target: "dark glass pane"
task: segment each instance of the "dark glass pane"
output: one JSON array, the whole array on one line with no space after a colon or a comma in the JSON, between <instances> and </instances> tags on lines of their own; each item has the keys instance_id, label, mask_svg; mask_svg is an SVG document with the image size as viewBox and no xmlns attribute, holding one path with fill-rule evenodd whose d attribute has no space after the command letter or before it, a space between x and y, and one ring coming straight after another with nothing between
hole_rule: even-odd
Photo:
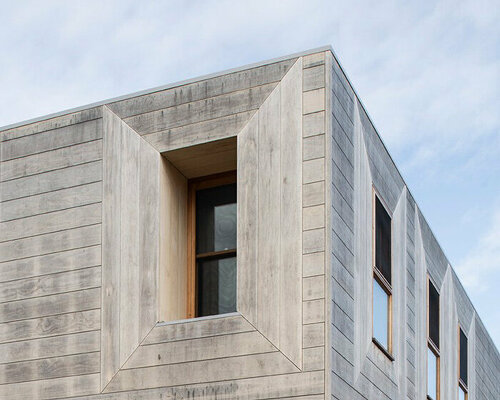
<instances>
[{"instance_id":1,"label":"dark glass pane","mask_svg":"<svg viewBox=\"0 0 500 400\"><path fill-rule=\"evenodd\" d=\"M437 362L437 358L433 351L428 348L428 357L427 364L428 368L427 385L427 393L430 398L434 400L437 400Z\"/></svg>"},{"instance_id":2,"label":"dark glass pane","mask_svg":"<svg viewBox=\"0 0 500 400\"><path fill-rule=\"evenodd\" d=\"M236 184L231 184L218 187L196 191L196 250L197 254L236 248Z\"/></svg>"},{"instance_id":3,"label":"dark glass pane","mask_svg":"<svg viewBox=\"0 0 500 400\"><path fill-rule=\"evenodd\" d=\"M373 281L373 337L388 350L389 348L388 332L389 322L389 296L375 279Z\"/></svg>"},{"instance_id":4,"label":"dark glass pane","mask_svg":"<svg viewBox=\"0 0 500 400\"><path fill-rule=\"evenodd\" d=\"M218 289L219 287L218 296L218 314L230 313L236 311L236 290L237 284L236 261L236 257L219 260Z\"/></svg>"},{"instance_id":5,"label":"dark glass pane","mask_svg":"<svg viewBox=\"0 0 500 400\"><path fill-rule=\"evenodd\" d=\"M467 381L468 375L467 371L468 357L467 338L461 329L460 330L460 378L464 384L468 385Z\"/></svg>"},{"instance_id":6,"label":"dark glass pane","mask_svg":"<svg viewBox=\"0 0 500 400\"><path fill-rule=\"evenodd\" d=\"M197 265L198 293L198 316L202 316L222 314L236 311L236 256L231 258L215 259L198 261Z\"/></svg>"},{"instance_id":7,"label":"dark glass pane","mask_svg":"<svg viewBox=\"0 0 500 400\"><path fill-rule=\"evenodd\" d=\"M429 282L429 335L430 338L433 342L436 347L439 348L439 295L433 284Z\"/></svg>"},{"instance_id":8,"label":"dark glass pane","mask_svg":"<svg viewBox=\"0 0 500 400\"><path fill-rule=\"evenodd\" d=\"M376 198L375 233L376 238L375 249L375 264L387 281L391 284L391 219L389 215L378 198Z\"/></svg>"},{"instance_id":9,"label":"dark glass pane","mask_svg":"<svg viewBox=\"0 0 500 400\"><path fill-rule=\"evenodd\" d=\"M216 206L214 211L214 229L215 233L214 244L214 250L216 251L232 249L236 249L236 214L237 210L236 203L232 203L230 204Z\"/></svg>"}]
</instances>

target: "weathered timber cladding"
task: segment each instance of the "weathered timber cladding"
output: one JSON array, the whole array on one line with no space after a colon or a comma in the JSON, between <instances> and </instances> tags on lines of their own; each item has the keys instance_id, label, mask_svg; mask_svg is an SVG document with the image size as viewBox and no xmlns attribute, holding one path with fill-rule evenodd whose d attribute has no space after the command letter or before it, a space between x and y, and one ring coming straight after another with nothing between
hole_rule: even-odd
<instances>
[{"instance_id":1,"label":"weathered timber cladding","mask_svg":"<svg viewBox=\"0 0 500 400\"><path fill-rule=\"evenodd\" d=\"M426 280L429 275L442 298L441 355L441 398L457 398L457 328L459 323L469 339L469 400L500 398L500 356L382 142L369 117L331 50L326 48L154 90L0 131L0 399L142 400L161 399L231 400L420 399L426 396ZM207 166L219 172L237 167L238 223L238 303L236 313L186 320L187 180L202 175ZM372 197L374 187L386 204L393 220L393 362L371 343Z\"/></svg>"},{"instance_id":2,"label":"weathered timber cladding","mask_svg":"<svg viewBox=\"0 0 500 400\"><path fill-rule=\"evenodd\" d=\"M328 53L329 65L327 72L329 84L327 100L330 107L331 166L330 199L331 276L330 297L332 303L328 342L331 347L331 396L335 399L421 399L427 396L427 339L426 290L427 275L434 282L441 295L441 398L458 398L457 360L457 332L459 323L469 337L469 399L495 398L499 396L500 356L481 324L479 319L467 296L398 171L359 99L336 59ZM393 233L393 355L396 361L392 362L371 342L371 329L372 212L371 197L372 187L376 190L392 213ZM489 345L489 354L485 357L478 341L481 333Z\"/></svg>"},{"instance_id":3,"label":"weathered timber cladding","mask_svg":"<svg viewBox=\"0 0 500 400\"><path fill-rule=\"evenodd\" d=\"M103 129L100 109L92 109L17 128L2 132L0 188L0 397L13 399L62 397L74 394L89 394L96 391L100 368L100 350L99 341L101 297L101 191L102 141Z\"/></svg>"}]
</instances>

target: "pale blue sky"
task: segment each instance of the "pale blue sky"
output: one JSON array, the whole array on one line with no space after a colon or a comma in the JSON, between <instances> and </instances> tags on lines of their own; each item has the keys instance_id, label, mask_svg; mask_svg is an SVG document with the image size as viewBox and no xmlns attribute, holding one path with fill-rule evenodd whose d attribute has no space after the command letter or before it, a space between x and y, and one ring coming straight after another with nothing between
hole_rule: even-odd
<instances>
[{"instance_id":1,"label":"pale blue sky","mask_svg":"<svg viewBox=\"0 0 500 400\"><path fill-rule=\"evenodd\" d=\"M0 28L0 126L131 92L328 44L332 45L446 254L458 273L480 315L496 343L500 347L500 26L500 3L494 0L418 2L390 1L198 1L43 1L0 1L2 20Z\"/></svg>"}]
</instances>

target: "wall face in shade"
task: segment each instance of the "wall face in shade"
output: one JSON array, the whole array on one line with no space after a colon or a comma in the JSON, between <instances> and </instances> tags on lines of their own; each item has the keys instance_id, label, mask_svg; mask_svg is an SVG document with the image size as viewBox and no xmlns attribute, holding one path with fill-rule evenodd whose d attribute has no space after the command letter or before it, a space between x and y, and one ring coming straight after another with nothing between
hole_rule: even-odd
<instances>
[{"instance_id":1,"label":"wall face in shade","mask_svg":"<svg viewBox=\"0 0 500 400\"><path fill-rule=\"evenodd\" d=\"M330 81L327 96L331 120L328 135L331 139L332 158L329 189L331 198L329 235L331 239L330 286L332 300L329 327L331 373L330 384L332 399L422 399L426 397L427 373L427 278L431 279L440 294L441 371L440 375L441 399L458 399L458 325L468 335L469 373L469 399L487 399L500 398L500 357L459 281L405 184L359 100L336 60L329 53L330 67L327 73ZM371 295L372 265L372 190L377 191L392 213L393 236L393 363L372 343L372 314Z\"/></svg>"},{"instance_id":2,"label":"wall face in shade","mask_svg":"<svg viewBox=\"0 0 500 400\"><path fill-rule=\"evenodd\" d=\"M499 396L499 355L355 94L329 49L324 48L99 104L95 106L0 131L0 398L21 399L125 400L132 399L293 399L297 400L344 399L419 399L425 396L426 375L425 296L427 274L441 294L441 318L442 356L442 398L456 398L456 335L459 322L469 336L469 399L491 399ZM186 179L236 167L238 184L238 313L185 321ZM390 362L371 342L371 302L366 293L371 287L371 198L374 186L393 214L394 248L394 362Z\"/></svg>"}]
</instances>

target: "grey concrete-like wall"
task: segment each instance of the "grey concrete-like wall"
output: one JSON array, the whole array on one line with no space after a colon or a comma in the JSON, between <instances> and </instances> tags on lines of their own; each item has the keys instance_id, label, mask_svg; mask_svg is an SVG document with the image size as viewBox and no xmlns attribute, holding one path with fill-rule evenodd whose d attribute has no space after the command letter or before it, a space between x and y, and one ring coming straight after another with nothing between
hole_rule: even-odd
<instances>
[{"instance_id":1,"label":"grey concrete-like wall","mask_svg":"<svg viewBox=\"0 0 500 400\"><path fill-rule=\"evenodd\" d=\"M100 107L1 132L0 215L0 398L35 398L38 391L57 392L64 388L65 395L80 395L94 393L99 390L100 357L101 261L102 147L103 128L102 112Z\"/></svg>"},{"instance_id":2,"label":"grey concrete-like wall","mask_svg":"<svg viewBox=\"0 0 500 400\"><path fill-rule=\"evenodd\" d=\"M241 398L323 400L326 386L325 353L325 247L327 240L325 228L325 130L325 50L290 57L103 103L91 108L1 130L0 313L0 398L19 399L230 399ZM162 291L185 290L181 282L158 282L184 275L185 255L173 254L186 246L174 243L187 225L182 192L187 178L236 167L235 153L222 163L217 159L237 151L238 183L238 313L183 321L183 300ZM186 159L194 145L197 159L187 163ZM173 184L167 169L175 169L178 182ZM222 142L220 157L209 155Z\"/></svg>"},{"instance_id":3,"label":"grey concrete-like wall","mask_svg":"<svg viewBox=\"0 0 500 400\"><path fill-rule=\"evenodd\" d=\"M441 361L440 382L442 399L458 399L458 326L462 327L468 338L469 366L469 400L500 398L500 355L489 337L457 277L446 258L382 142L364 108L335 58L330 54L330 83L327 97L329 108L331 144L331 216L330 220L331 244L331 308L329 328L332 399L426 399L427 371L427 323L426 306L427 276L440 292L441 318ZM372 264L372 190L377 192L386 204L393 218L393 355L395 360L391 362L372 342L372 310L371 306Z\"/></svg>"},{"instance_id":4,"label":"grey concrete-like wall","mask_svg":"<svg viewBox=\"0 0 500 400\"><path fill-rule=\"evenodd\" d=\"M426 376L425 296L427 273L439 289L442 303L442 335L451 338L442 344L442 399L456 398L456 333L459 322L469 336L470 400L499 398L500 356L360 103L329 48L322 48L121 98L0 130L0 399L144 400L214 399L286 399L290 400L359 399L424 399ZM238 167L238 304L236 313L183 321L186 299L186 237L187 179L212 171L219 172ZM371 342L371 260L372 187L376 188L394 218L394 362L390 362Z\"/></svg>"}]
</instances>

